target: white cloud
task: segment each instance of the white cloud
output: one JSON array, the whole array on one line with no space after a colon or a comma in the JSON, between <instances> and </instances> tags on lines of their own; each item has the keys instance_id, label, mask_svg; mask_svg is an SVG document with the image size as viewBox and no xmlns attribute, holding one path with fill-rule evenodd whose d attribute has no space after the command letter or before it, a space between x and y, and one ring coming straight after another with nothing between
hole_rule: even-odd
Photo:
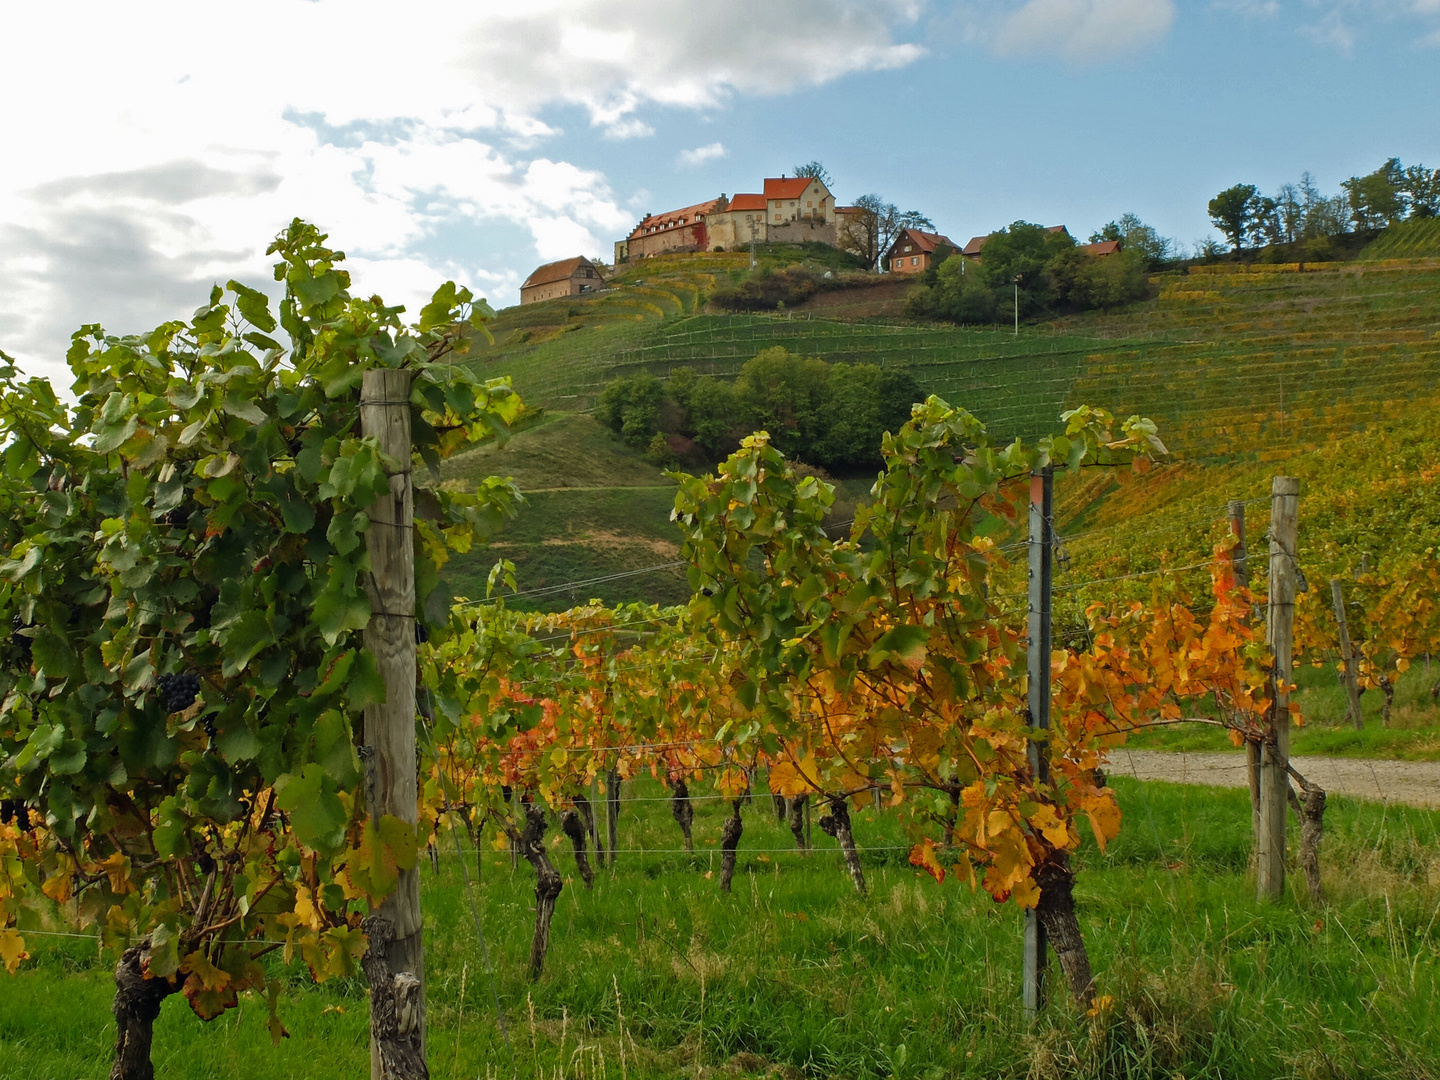
<instances>
[{"instance_id":1,"label":"white cloud","mask_svg":"<svg viewBox=\"0 0 1440 1080\"><path fill-rule=\"evenodd\" d=\"M1011 56L1037 55L1058 57L1076 65L1097 65L1150 47L1164 39L1174 23L1176 8L1173 0L1027 0L1018 7L994 13L986 35L997 54Z\"/></svg>"},{"instance_id":2,"label":"white cloud","mask_svg":"<svg viewBox=\"0 0 1440 1080\"><path fill-rule=\"evenodd\" d=\"M537 147L556 133L551 106L580 107L600 135L634 139L652 133L643 111L654 107L713 108L737 94L782 94L855 72L900 67L921 53L896 37L920 17L923 0L734 0L706 6L662 0L531 0L411 0L401 18L382 0L252 0L241 18L221 6L157 0L138 6L80 0L70 4L0 5L0 37L10 45L0 76L0 100L21 104L0 112L0 144L8 149L0 183L0 347L54 374L68 333L85 320L130 332L192 310L213 279L269 280L264 244L292 215L315 219L350 256L359 287L411 305L447 276L485 287L502 304L535 259L602 253L632 222L600 173L540 154ZM483 267L446 240L447 235L505 236L500 266ZM55 75L52 42L65 42L65 76Z\"/></svg>"},{"instance_id":3,"label":"white cloud","mask_svg":"<svg viewBox=\"0 0 1440 1080\"><path fill-rule=\"evenodd\" d=\"M678 156L679 163L686 166L696 166L708 161L725 157L727 152L722 142L715 142L703 146L682 151Z\"/></svg>"}]
</instances>

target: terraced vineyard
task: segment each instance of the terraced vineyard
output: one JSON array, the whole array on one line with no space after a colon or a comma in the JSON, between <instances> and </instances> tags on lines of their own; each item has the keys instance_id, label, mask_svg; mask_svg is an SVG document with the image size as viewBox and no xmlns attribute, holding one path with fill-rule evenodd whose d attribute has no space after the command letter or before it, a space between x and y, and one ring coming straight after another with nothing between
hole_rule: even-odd
<instances>
[{"instance_id":1,"label":"terraced vineyard","mask_svg":"<svg viewBox=\"0 0 1440 1080\"><path fill-rule=\"evenodd\" d=\"M1366 248L1359 258L1363 261L1387 260L1401 258L1440 258L1440 218L1413 218L1389 228Z\"/></svg>"},{"instance_id":2,"label":"terraced vineyard","mask_svg":"<svg viewBox=\"0 0 1440 1080\"><path fill-rule=\"evenodd\" d=\"M1281 457L1407 410L1412 400L1433 390L1440 375L1440 265L1376 266L1349 264L1299 271L1286 267L1240 272L1227 268L1196 268L1188 277L1165 280L1158 301L1115 316L1070 320L1073 329L1114 335L1119 341L1087 357L1065 400L1104 403L1118 411L1144 413L1160 422L1172 449L1186 458Z\"/></svg>"}]
</instances>

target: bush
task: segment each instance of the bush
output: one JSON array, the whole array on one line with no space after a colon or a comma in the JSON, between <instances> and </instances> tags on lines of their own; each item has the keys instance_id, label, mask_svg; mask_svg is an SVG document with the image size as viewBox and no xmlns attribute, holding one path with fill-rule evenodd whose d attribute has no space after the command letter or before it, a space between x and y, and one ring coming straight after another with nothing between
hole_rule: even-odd
<instances>
[{"instance_id":1,"label":"bush","mask_svg":"<svg viewBox=\"0 0 1440 1080\"><path fill-rule=\"evenodd\" d=\"M711 303L722 310L735 311L773 310L782 305L791 306L802 303L816 292L819 286L814 275L802 267L793 266L777 272L762 267L737 284L718 288L711 295Z\"/></svg>"},{"instance_id":2,"label":"bush","mask_svg":"<svg viewBox=\"0 0 1440 1080\"><path fill-rule=\"evenodd\" d=\"M601 393L596 401L595 414L598 420L617 434L629 445L638 448L647 446L658 431L661 407L665 399L664 387L656 377L648 373L640 374L612 382Z\"/></svg>"}]
</instances>

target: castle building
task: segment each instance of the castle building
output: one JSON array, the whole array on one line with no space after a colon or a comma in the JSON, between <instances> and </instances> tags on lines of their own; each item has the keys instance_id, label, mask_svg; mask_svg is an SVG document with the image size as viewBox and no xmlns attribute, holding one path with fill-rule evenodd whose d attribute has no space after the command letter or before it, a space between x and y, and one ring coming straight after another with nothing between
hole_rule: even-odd
<instances>
[{"instance_id":1,"label":"castle building","mask_svg":"<svg viewBox=\"0 0 1440 1080\"><path fill-rule=\"evenodd\" d=\"M837 210L833 196L821 180L809 177L764 179L762 193L742 193L658 215L646 215L626 239L615 243L615 262L634 261L666 253L717 250L741 250L753 242L762 243L815 241L837 245Z\"/></svg>"},{"instance_id":2,"label":"castle building","mask_svg":"<svg viewBox=\"0 0 1440 1080\"><path fill-rule=\"evenodd\" d=\"M597 267L587 258L579 256L543 265L534 270L521 286L521 305L557 298L576 295L590 291L603 283L603 278Z\"/></svg>"},{"instance_id":3,"label":"castle building","mask_svg":"<svg viewBox=\"0 0 1440 1080\"><path fill-rule=\"evenodd\" d=\"M646 258L661 254L709 250L708 217L724 199L723 197L658 215L646 215L625 240L615 242L615 263Z\"/></svg>"}]
</instances>

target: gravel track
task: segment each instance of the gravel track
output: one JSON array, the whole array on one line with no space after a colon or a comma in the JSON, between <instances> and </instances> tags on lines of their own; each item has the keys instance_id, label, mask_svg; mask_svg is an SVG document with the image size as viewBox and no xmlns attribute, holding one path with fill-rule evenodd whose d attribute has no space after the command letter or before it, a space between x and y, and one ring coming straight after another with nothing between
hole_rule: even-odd
<instances>
[{"instance_id":1,"label":"gravel track","mask_svg":"<svg viewBox=\"0 0 1440 1080\"><path fill-rule=\"evenodd\" d=\"M1440 807L1440 763L1310 756L1298 756L1291 759L1293 767L1307 779L1320 785L1330 794L1423 807ZM1242 788L1247 786L1244 752L1209 752L1131 751L1123 747L1111 752L1110 775L1130 775L1139 779Z\"/></svg>"}]
</instances>

